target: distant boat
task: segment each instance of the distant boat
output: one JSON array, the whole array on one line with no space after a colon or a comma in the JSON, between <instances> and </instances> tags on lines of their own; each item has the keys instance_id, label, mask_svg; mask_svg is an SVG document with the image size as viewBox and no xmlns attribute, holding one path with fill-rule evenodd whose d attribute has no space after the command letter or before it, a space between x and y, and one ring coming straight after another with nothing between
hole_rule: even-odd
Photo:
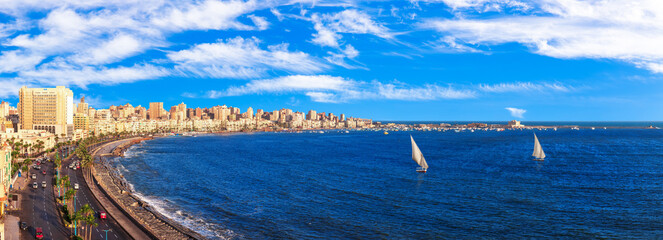
<instances>
[{"instance_id":1,"label":"distant boat","mask_svg":"<svg viewBox=\"0 0 663 240\"><path fill-rule=\"evenodd\" d=\"M545 157L545 154L543 150L535 133L534 134L534 148L532 156L534 157L534 160L541 161L543 161Z\"/></svg>"},{"instance_id":2,"label":"distant boat","mask_svg":"<svg viewBox=\"0 0 663 240\"><path fill-rule=\"evenodd\" d=\"M386 131L383 132L384 135L388 135L390 133Z\"/></svg>"},{"instance_id":3,"label":"distant boat","mask_svg":"<svg viewBox=\"0 0 663 240\"><path fill-rule=\"evenodd\" d=\"M416 171L425 173L427 170L428 166L426 161L422 153L415 142L412 136L410 136L411 137L412 153L412 159L421 167L418 167Z\"/></svg>"},{"instance_id":4,"label":"distant boat","mask_svg":"<svg viewBox=\"0 0 663 240\"><path fill-rule=\"evenodd\" d=\"M345 133L349 133L350 132L346 130Z\"/></svg>"}]
</instances>

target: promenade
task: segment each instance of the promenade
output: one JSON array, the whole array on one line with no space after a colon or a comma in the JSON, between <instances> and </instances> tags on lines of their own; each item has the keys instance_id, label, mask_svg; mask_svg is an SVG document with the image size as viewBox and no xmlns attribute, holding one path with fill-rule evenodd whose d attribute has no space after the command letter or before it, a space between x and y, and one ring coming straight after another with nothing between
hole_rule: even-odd
<instances>
[{"instance_id":1,"label":"promenade","mask_svg":"<svg viewBox=\"0 0 663 240\"><path fill-rule=\"evenodd\" d=\"M123 178L119 176L115 169L106 162L103 156L111 153L116 148L125 148L130 144L134 143L135 138L108 143L99 148L92 154L99 161L92 170L94 179L85 179L88 185L97 199L130 235L135 239L205 239L202 236L174 222L162 215L151 209L149 205L139 199L131 194L126 182Z\"/></svg>"}]
</instances>

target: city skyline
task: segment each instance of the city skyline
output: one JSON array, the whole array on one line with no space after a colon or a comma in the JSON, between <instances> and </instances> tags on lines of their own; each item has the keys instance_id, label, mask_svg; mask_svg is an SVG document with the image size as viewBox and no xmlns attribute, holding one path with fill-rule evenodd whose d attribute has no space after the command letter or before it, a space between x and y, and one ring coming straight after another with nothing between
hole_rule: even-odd
<instances>
[{"instance_id":1,"label":"city skyline","mask_svg":"<svg viewBox=\"0 0 663 240\"><path fill-rule=\"evenodd\" d=\"M102 108L128 103L145 106L156 100L170 106L185 102L188 106L207 107L223 104L242 108L317 110L385 121L408 120L441 121L504 121L515 119L526 121L653 121L663 119L663 96L657 91L663 87L663 54L658 46L663 34L663 7L658 1L641 1L634 5L626 1L494 1L439 0L387 2L383 1L208 1L175 2L166 1L116 2L69 2L65 5L34 2L10 3L0 7L0 98L17 106L19 87L46 87L65 86L75 91L74 100L85 96L91 107Z\"/></svg>"}]
</instances>

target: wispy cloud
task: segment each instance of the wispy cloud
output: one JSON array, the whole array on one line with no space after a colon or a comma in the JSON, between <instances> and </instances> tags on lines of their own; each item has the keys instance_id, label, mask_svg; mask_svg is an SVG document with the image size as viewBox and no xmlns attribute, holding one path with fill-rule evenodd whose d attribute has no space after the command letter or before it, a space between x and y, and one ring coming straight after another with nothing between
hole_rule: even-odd
<instances>
[{"instance_id":1,"label":"wispy cloud","mask_svg":"<svg viewBox=\"0 0 663 240\"><path fill-rule=\"evenodd\" d=\"M314 14L311 16L311 20L314 24L314 28L318 32L313 35L313 43L323 46L338 47L342 44L338 43L342 37L339 33L370 34L386 39L392 39L394 34L387 28L373 20L370 16L363 12L354 9L351 9L332 14Z\"/></svg>"},{"instance_id":2,"label":"wispy cloud","mask_svg":"<svg viewBox=\"0 0 663 240\"><path fill-rule=\"evenodd\" d=\"M462 99L473 98L477 95L471 90L461 90L452 88L451 86L445 87L433 84L429 84L418 87L413 87L406 84L382 83L377 81L367 82L357 81L340 77L325 75L292 75L273 79L254 80L244 85L231 87L222 91L209 91L206 95L210 98L214 98L252 94L283 93L302 93L316 102L322 102L333 103L346 102L354 100L371 99L397 100L410 101L419 101L449 99Z\"/></svg>"},{"instance_id":3,"label":"wispy cloud","mask_svg":"<svg viewBox=\"0 0 663 240\"><path fill-rule=\"evenodd\" d=\"M523 116L526 111L525 109L514 108L512 107L511 107L504 108L510 112L511 116L521 119L525 117Z\"/></svg>"},{"instance_id":4,"label":"wispy cloud","mask_svg":"<svg viewBox=\"0 0 663 240\"><path fill-rule=\"evenodd\" d=\"M225 78L228 77L241 78L260 77L264 76L264 72L271 69L276 69L296 73L313 73L322 71L328 66L320 62L306 53L297 51L288 51L288 44L271 45L265 50L259 47L260 41L256 38L251 38L245 39L241 37L231 38L233 39L220 40L215 43L211 43L199 44L189 49L167 54L169 59L178 64L177 68L185 73L193 73L198 76L205 77Z\"/></svg>"},{"instance_id":5,"label":"wispy cloud","mask_svg":"<svg viewBox=\"0 0 663 240\"><path fill-rule=\"evenodd\" d=\"M491 84L482 84L478 86L481 91L488 92L504 93L509 92L547 92L551 91L558 92L569 92L572 88L562 84L558 83L551 84L549 83L542 83L520 82L515 83L509 83Z\"/></svg>"},{"instance_id":6,"label":"wispy cloud","mask_svg":"<svg viewBox=\"0 0 663 240\"><path fill-rule=\"evenodd\" d=\"M445 35L470 44L493 45L516 42L529 47L534 53L557 58L599 58L621 60L658 73L657 66L663 62L663 48L659 47L663 39L663 4L659 1L641 1L636 4L628 1L605 1L553 0L551 1L534 1L532 14L502 15L488 19L474 19L463 17L455 19L428 19L423 22L422 27L433 29ZM517 1L443 1L462 12L475 12L495 4L502 6L510 4L517 4Z\"/></svg>"}]
</instances>

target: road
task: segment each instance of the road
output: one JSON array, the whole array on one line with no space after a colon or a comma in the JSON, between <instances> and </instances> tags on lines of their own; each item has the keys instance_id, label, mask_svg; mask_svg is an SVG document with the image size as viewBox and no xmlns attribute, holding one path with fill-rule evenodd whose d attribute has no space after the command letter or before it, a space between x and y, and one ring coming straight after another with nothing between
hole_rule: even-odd
<instances>
[{"instance_id":1,"label":"road","mask_svg":"<svg viewBox=\"0 0 663 240\"><path fill-rule=\"evenodd\" d=\"M80 185L76 195L76 209L78 209L85 204L89 204L92 209L97 213L101 211L107 212L96 199L92 194L84 179L82 169L74 170L69 168L70 163L79 159L75 156L70 160L62 163L63 169L62 173L68 175L73 186L76 182ZM98 226L93 228L92 239L105 239L106 235L105 230L112 230L108 232L108 239L113 239L122 240L131 238L110 215L106 220L97 219Z\"/></svg>"},{"instance_id":2,"label":"road","mask_svg":"<svg viewBox=\"0 0 663 240\"><path fill-rule=\"evenodd\" d=\"M21 221L27 222L29 227L27 233L24 230L21 239L35 239L36 228L41 227L44 234L44 239L69 239L70 231L61 224L59 215L56 211L56 207L54 193L52 186L54 179L53 163L47 162L42 165L41 170L36 170L32 168L28 171L30 178L27 186L21 190L23 198L21 204L23 209L19 214ZM33 181L38 183L38 188L33 190L32 186ZM46 188L41 186L42 181L46 181ZM45 175L40 172L42 170L47 170ZM31 178L32 174L36 174L36 179Z\"/></svg>"},{"instance_id":3,"label":"road","mask_svg":"<svg viewBox=\"0 0 663 240\"><path fill-rule=\"evenodd\" d=\"M56 211L56 201L57 189L54 190L53 186L55 182L54 162L44 162L40 170L32 168L28 171L29 181L21 191L22 196L21 205L23 210L19 212L19 216L20 220L27 223L29 227L27 231L22 231L21 239L35 239L36 228L41 227L44 235L44 239L69 239L73 232L73 229L66 228L62 223L60 216ZM96 214L100 211L105 211L91 193L87 185L84 180L81 169L75 170L68 168L69 164L76 159L76 155L67 161L63 161L61 176L68 175L72 184L77 183L80 185L76 195L76 210L85 204L89 204ZM106 239L106 232L102 230L110 230L107 234L108 239L122 240L131 238L117 223L110 215L106 220L97 219L98 226L93 228L92 239ZM34 189L32 185L35 181L38 185L38 189ZM42 181L46 181L46 187L42 187ZM31 178L32 174L36 174L36 179ZM45 170L46 174L41 173Z\"/></svg>"}]
</instances>

